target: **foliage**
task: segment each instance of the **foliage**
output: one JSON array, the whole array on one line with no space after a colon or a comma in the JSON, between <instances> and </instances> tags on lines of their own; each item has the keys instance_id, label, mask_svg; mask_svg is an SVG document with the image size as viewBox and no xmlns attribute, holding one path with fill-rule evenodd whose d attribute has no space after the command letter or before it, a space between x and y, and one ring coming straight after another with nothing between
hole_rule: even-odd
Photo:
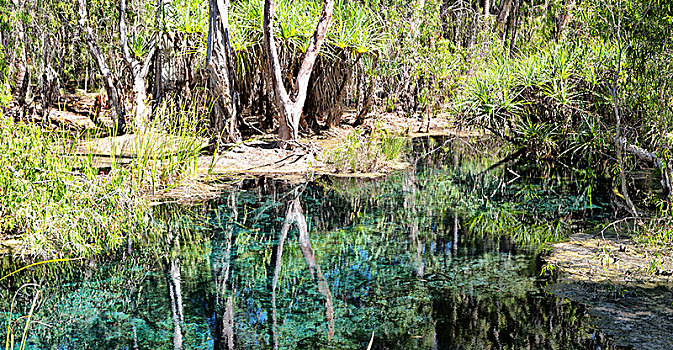
<instances>
[{"instance_id":1,"label":"foliage","mask_svg":"<svg viewBox=\"0 0 673 350\"><path fill-rule=\"evenodd\" d=\"M2 189L0 216L0 231L5 235L14 235L20 238L26 252L49 258L57 256L91 256L119 246L129 237L142 234L146 229L148 211L146 201L140 197L150 190L158 191L170 186L177 186L191 175L189 171L200 147L188 138L185 144L176 144L168 151L164 145L157 145L133 167L124 167L114 161L108 175L101 175L93 155L84 153L75 148L73 140L56 132L45 132L35 125L15 122L9 118L2 117L0 149L0 185ZM145 183L152 179L151 188ZM188 129L183 129L184 134L191 133Z\"/></svg>"},{"instance_id":2,"label":"foliage","mask_svg":"<svg viewBox=\"0 0 673 350\"><path fill-rule=\"evenodd\" d=\"M371 135L365 136L362 129L349 132L341 142L333 149L327 151L326 162L335 167L337 172L359 172L366 173L375 172L381 169L386 164L383 162L393 162L398 160L408 140L401 136L394 134L380 128Z\"/></svg>"},{"instance_id":3,"label":"foliage","mask_svg":"<svg viewBox=\"0 0 673 350\"><path fill-rule=\"evenodd\" d=\"M85 254L100 252L104 246L116 246L129 228L127 205L131 197L120 184L121 176L97 177L91 158L77 156L73 154L62 154L54 136L43 132L37 127L14 122L7 118L2 118L2 138L0 155L2 164L0 179L3 189L1 230L23 236L26 243L37 254L52 256L74 252Z\"/></svg>"},{"instance_id":4,"label":"foliage","mask_svg":"<svg viewBox=\"0 0 673 350\"><path fill-rule=\"evenodd\" d=\"M532 155L542 158L565 156L574 162L579 161L591 163L598 158L598 153L604 151L606 124L596 116L607 111L609 102L606 96L606 87L603 83L611 70L615 55L615 47L599 40L595 40L585 47L573 48L553 45L533 55L495 61L493 65L469 80L461 97L461 110L471 118L467 122L479 124L521 146L527 147Z\"/></svg>"}]
</instances>

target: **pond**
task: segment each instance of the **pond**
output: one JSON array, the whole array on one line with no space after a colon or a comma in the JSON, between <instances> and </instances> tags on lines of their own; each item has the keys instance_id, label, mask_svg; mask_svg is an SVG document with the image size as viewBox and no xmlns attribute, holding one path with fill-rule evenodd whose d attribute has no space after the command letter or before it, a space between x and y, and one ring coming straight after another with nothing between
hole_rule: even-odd
<instances>
[{"instance_id":1,"label":"pond","mask_svg":"<svg viewBox=\"0 0 673 350\"><path fill-rule=\"evenodd\" d=\"M16 345L23 339L31 349L293 349L613 349L617 346L595 329L585 307L545 292L549 277L541 276L544 241L559 238L582 222L604 215L602 200L594 194L599 183L573 179L536 168L506 167L488 168L507 151L485 139L476 142L447 138L416 140L412 146L411 169L377 180L319 178L300 184L266 178L237 181L217 199L194 206L165 205L153 208L156 231L124 243L123 248L83 261L47 264L28 269L2 282L2 328L11 323ZM0 276L26 263L3 259ZM24 333L22 315L34 321Z\"/></svg>"}]
</instances>

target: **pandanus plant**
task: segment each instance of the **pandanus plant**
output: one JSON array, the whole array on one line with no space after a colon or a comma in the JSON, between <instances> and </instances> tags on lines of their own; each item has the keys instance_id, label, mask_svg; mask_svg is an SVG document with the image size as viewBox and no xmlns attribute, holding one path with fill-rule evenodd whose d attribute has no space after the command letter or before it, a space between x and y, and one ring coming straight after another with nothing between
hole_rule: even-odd
<instances>
[{"instance_id":1,"label":"pandanus plant","mask_svg":"<svg viewBox=\"0 0 673 350\"><path fill-rule=\"evenodd\" d=\"M333 17L324 42L320 48L315 70L311 79L304 113L313 116L330 116L332 125L340 119L342 104L346 97L353 74L376 76L376 71L371 69L371 59L384 52L389 36L385 31L381 20L368 4L354 3L340 0L335 2ZM250 114L268 114L275 109L269 103L273 97L272 87L267 74L268 69L263 47L263 14L264 0L241 0L232 2L229 11L229 26L235 78L234 84L241 109L248 110ZM169 65L174 66L163 73L172 72L175 79L194 74L202 67L206 49L208 26L208 0L170 0L165 2L165 14L158 23L154 23L154 18L146 20L145 27L157 29L172 41ZM291 83L312 36L321 11L321 0L278 0L276 4L273 30L284 82L291 89ZM273 119L268 118L271 122L261 121L267 128L273 125ZM193 92L193 79L187 82ZM178 82L172 85L181 86Z\"/></svg>"},{"instance_id":2,"label":"pandanus plant","mask_svg":"<svg viewBox=\"0 0 673 350\"><path fill-rule=\"evenodd\" d=\"M523 56L510 60L494 60L489 68L469 80L461 96L461 107L469 122L486 127L496 134L534 151L537 156L543 157L555 154L574 156L579 144L587 153L580 157L585 159L598 151L601 146L597 139L596 126L603 124L597 112L606 105L605 76L611 69L609 63L614 51L610 46L597 42L588 42L585 46L572 49L560 46L552 46L531 56ZM593 147L586 147L588 143L595 143Z\"/></svg>"},{"instance_id":3,"label":"pandanus plant","mask_svg":"<svg viewBox=\"0 0 673 350\"><path fill-rule=\"evenodd\" d=\"M361 62L359 58L383 51L388 37L377 14L362 4L336 1L333 17L323 45L321 45L316 70L312 76L307 104L312 106L323 105L317 109L328 113L333 109L339 109L351 80L352 67ZM266 69L262 46L263 33L262 28L262 0L243 0L233 4L231 17L232 29L232 46L235 51L237 82L242 99L252 105L260 103L270 87L264 75ZM291 82L314 31L316 22L321 10L320 2L308 0L293 1L283 0L276 3L274 27L274 35L284 78L287 83ZM336 70L348 69L347 75ZM338 75L342 79L334 79Z\"/></svg>"}]
</instances>

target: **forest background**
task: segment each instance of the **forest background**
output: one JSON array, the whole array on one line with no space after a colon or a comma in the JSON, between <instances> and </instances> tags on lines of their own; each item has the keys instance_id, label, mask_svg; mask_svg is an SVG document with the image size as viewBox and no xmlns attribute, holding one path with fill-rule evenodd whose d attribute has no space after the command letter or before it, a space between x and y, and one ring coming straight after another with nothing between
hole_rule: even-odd
<instances>
[{"instance_id":1,"label":"forest background","mask_svg":"<svg viewBox=\"0 0 673 350\"><path fill-rule=\"evenodd\" d=\"M72 155L72 140L129 134L152 135L148 129L171 135L204 137L210 141L209 152L214 154L244 140L268 133L277 135L279 148L300 149L299 136L326 133L348 120L355 127L382 113L395 113L427 120L446 114L456 127L481 128L512 145L512 157L556 162L588 177L606 177L612 182L612 200L621 218L630 218L639 231L666 243L673 239L671 224L672 143L673 5L670 1L612 0L602 2L573 0L384 0L380 1L246 0L68 1L0 0L0 104L2 108L0 150L0 229L6 237L20 237L33 252L47 256L92 253L117 244L130 232L142 231L147 204L139 194L170 186L192 173L202 146L197 141L181 145L181 152L160 158L140 157L129 166L115 166L103 177L91 158ZM53 117L64 111L84 115L97 125L93 132L64 127ZM359 131L349 152L358 153L372 140L385 140L385 133ZM644 191L637 183L642 174L655 179L655 189Z\"/></svg>"}]
</instances>

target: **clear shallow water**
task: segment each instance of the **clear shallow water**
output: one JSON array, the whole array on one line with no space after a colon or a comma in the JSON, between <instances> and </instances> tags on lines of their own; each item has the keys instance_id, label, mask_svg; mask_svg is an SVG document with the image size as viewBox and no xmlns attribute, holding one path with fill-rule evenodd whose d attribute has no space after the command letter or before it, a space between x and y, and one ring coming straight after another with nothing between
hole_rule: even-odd
<instances>
[{"instance_id":1,"label":"clear shallow water","mask_svg":"<svg viewBox=\"0 0 673 350\"><path fill-rule=\"evenodd\" d=\"M166 206L155 209L156 231L129 243L118 251L83 262L55 264L32 269L20 277L2 283L4 319L28 314L35 296L39 296L36 310L28 334L29 348L44 349L206 349L245 348L366 349L371 341L372 349L607 349L613 346L593 329L585 308L544 292L545 279L538 278L543 264L537 249L526 248L520 239L514 240L488 231L526 230L532 227L558 228L535 221L481 220L485 211L492 217L515 217L522 207L512 207L508 202L530 197L531 213L543 206L550 217L534 214L542 223L579 215L594 207L578 200L578 185L531 180L511 190L502 187L514 177L503 171L477 177L493 160L466 156L473 148L452 141L439 150L426 141L414 144L414 170L394 174L383 180L369 181L320 179L302 185L267 179L242 181L212 202L190 207ZM0 275L12 270L16 263L4 259ZM10 316L10 299L17 296Z\"/></svg>"}]
</instances>

